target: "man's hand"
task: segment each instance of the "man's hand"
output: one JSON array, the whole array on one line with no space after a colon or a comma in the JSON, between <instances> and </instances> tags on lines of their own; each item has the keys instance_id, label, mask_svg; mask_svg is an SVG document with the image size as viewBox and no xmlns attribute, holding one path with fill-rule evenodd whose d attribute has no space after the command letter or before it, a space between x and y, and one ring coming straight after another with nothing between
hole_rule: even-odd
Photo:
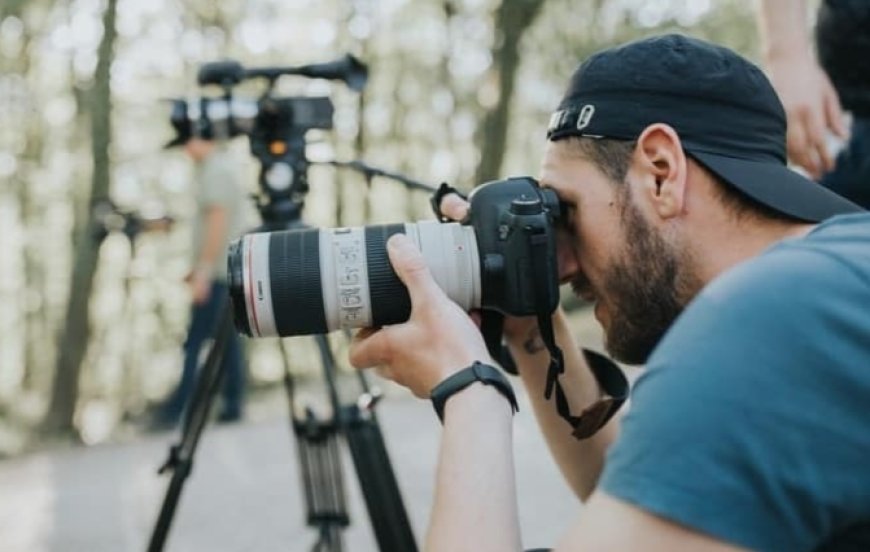
<instances>
[{"instance_id":1,"label":"man's hand","mask_svg":"<svg viewBox=\"0 0 870 552\"><path fill-rule=\"evenodd\" d=\"M834 167L834 161L828 151L826 140L827 130L842 139L847 138L847 131L838 97L829 80L812 56L806 24L807 4L805 0L761 0L759 4L759 28L761 32L762 48L772 83L785 109L787 118L787 148L789 158L808 172L815 180Z\"/></svg>"},{"instance_id":2,"label":"man's hand","mask_svg":"<svg viewBox=\"0 0 870 552\"><path fill-rule=\"evenodd\" d=\"M830 132L843 140L848 136L843 114L837 94L827 76L810 56L797 54L770 59L769 66L771 80L784 106L787 117L787 147L789 158L808 172L812 178L817 180L834 167L834 161L828 150L826 132Z\"/></svg>"},{"instance_id":3,"label":"man's hand","mask_svg":"<svg viewBox=\"0 0 870 552\"><path fill-rule=\"evenodd\" d=\"M418 397L427 398L434 387L449 376L472 364L476 360L491 363L490 357L480 333L468 314L447 297L432 277L421 253L406 235L394 235L387 243L390 260L399 277L408 289L412 305L411 316L407 322L378 329L369 328L361 330L355 337L350 350L350 361L357 369L381 365L380 374L408 388Z\"/></svg>"},{"instance_id":4,"label":"man's hand","mask_svg":"<svg viewBox=\"0 0 870 552\"><path fill-rule=\"evenodd\" d=\"M193 301L195 305L201 305L207 302L210 296L211 292L212 283L210 275L206 270L200 268L192 270L185 278L185 282L189 285Z\"/></svg>"}]
</instances>

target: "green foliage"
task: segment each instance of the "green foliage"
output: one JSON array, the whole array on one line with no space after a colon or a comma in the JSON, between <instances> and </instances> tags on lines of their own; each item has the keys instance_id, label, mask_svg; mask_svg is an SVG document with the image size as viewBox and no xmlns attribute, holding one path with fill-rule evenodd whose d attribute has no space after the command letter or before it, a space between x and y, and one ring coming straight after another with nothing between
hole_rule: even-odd
<instances>
[{"instance_id":1,"label":"green foliage","mask_svg":"<svg viewBox=\"0 0 870 552\"><path fill-rule=\"evenodd\" d=\"M187 218L192 212L189 166L179 153L160 150L170 133L166 98L196 94L195 75L199 63L229 57L249 65L298 64L332 59L349 50L369 62L371 78L362 100L342 87L289 79L281 84L282 92L297 94L332 92L337 107L336 130L311 147L312 156L356 157L434 184L444 180L466 188L473 187L483 145L494 139L482 122L502 101L509 103L504 163L497 162L487 174L535 174L548 115L559 100L565 81L580 61L598 49L653 33L679 31L721 42L755 58L758 46L751 5L735 0L518 0L500 10L496 0L297 0L293 1L119 0L116 41L109 82L94 82L106 0L73 0L65 2L5 0L0 8L0 183L0 334L0 409L0 431L32 426L47 408L55 359L69 352L53 350L54 336L62 329L73 267L72 226L92 191L91 117L109 105L86 106L92 90L111 84L110 196L119 206L133 209L161 203L180 221L169 235L142 236L131 259L130 244L118 234L103 242L89 302L91 313L76 419L88 442L106 438L120 420L165 393L177 377L188 304L182 279L187 267ZM315 224L358 224L428 216L427 198L387 182L376 182L369 194L359 178L320 169L312 171L307 217ZM279 376L274 346L258 344L252 351L251 370L256 381L273 381ZM512 89L500 80L507 27L522 28L517 40L518 63ZM252 192L257 168L250 163ZM256 94L256 86L243 86L245 93ZM243 156L247 146L240 140L236 147Z\"/></svg>"}]
</instances>

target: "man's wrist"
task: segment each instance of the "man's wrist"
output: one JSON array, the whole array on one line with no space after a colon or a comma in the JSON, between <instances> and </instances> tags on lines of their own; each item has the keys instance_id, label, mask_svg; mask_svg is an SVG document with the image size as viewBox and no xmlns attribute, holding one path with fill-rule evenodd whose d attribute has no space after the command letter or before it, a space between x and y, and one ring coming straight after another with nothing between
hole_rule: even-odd
<instances>
[{"instance_id":1,"label":"man's wrist","mask_svg":"<svg viewBox=\"0 0 870 552\"><path fill-rule=\"evenodd\" d=\"M769 69L792 72L798 70L808 67L813 67L815 61L810 53L795 51L790 51L777 49L767 52L764 56L765 64Z\"/></svg>"},{"instance_id":2,"label":"man's wrist","mask_svg":"<svg viewBox=\"0 0 870 552\"><path fill-rule=\"evenodd\" d=\"M468 366L446 378L432 389L430 396L434 409L443 423L446 407L451 400L471 387L480 384L490 387L502 396L502 400L506 401L515 413L518 409L517 400L510 382L498 369L489 364L485 364L479 361L475 361Z\"/></svg>"},{"instance_id":3,"label":"man's wrist","mask_svg":"<svg viewBox=\"0 0 870 552\"><path fill-rule=\"evenodd\" d=\"M469 416L478 417L484 414L497 413L504 413L507 418L512 418L515 412L510 402L494 387L480 382L474 382L461 391L455 394L445 405L443 423L446 424L448 419L454 422L458 419L467 422Z\"/></svg>"}]
</instances>

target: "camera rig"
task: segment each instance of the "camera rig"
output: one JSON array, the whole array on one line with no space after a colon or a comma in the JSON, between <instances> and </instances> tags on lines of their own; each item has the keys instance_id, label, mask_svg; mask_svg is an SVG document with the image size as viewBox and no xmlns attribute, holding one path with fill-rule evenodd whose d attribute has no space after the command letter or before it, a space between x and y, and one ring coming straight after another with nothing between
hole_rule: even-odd
<instances>
[{"instance_id":1,"label":"camera rig","mask_svg":"<svg viewBox=\"0 0 870 552\"><path fill-rule=\"evenodd\" d=\"M245 68L235 60L203 64L198 75L198 84L221 86L222 96L192 100L173 100L171 122L179 135L169 145L184 144L190 137L229 138L244 134L249 138L251 154L260 162L259 193L255 200L263 223L256 231L271 231L299 227L308 186L307 171L312 162L306 157L306 133L313 129L331 129L334 107L329 97L278 97L273 94L276 81L285 75L343 81L352 90L361 91L367 80L367 67L351 55L330 62L300 66ZM319 350L332 416L326 419L315 418L308 409L303 417L297 415L293 377L286 365L285 379L304 490L308 525L318 528L319 538L312 550L331 552L343 551L341 530L349 524L344 497L342 472L337 443L342 436L349 447L379 550L415 552L417 548L374 409L379 393L369 386L362 373L356 373L363 393L352 404L339 400L335 360L325 335L315 337ZM214 343L199 372L197 386L185 419L179 443L172 446L161 472L173 472L148 548L149 552L162 551L183 485L191 470L196 447L221 378L224 343L232 327L232 312L225 304ZM317 163L357 171L370 183L375 176L397 180L408 188L433 192L435 188L404 176L367 165L361 161L330 160ZM256 100L234 98L233 88L248 79L266 79L266 88ZM286 361L287 353L284 341L280 342Z\"/></svg>"},{"instance_id":2,"label":"camera rig","mask_svg":"<svg viewBox=\"0 0 870 552\"><path fill-rule=\"evenodd\" d=\"M299 221L308 189L308 168L311 163L305 155L305 136L310 129L333 129L334 105L329 97L279 97L274 94L275 85L280 77L288 75L342 81L351 89L358 92L364 88L368 77L367 66L349 54L331 62L294 66L246 68L236 61L223 61L204 64L198 72L197 80L199 85L217 85L223 90L221 96L200 98L196 100L174 99L171 120L179 136L170 145L180 144L193 135L209 138L230 138L240 135L248 136L251 154L260 162L259 191L256 202L263 224L263 231L290 227ZM265 80L266 87L256 100L234 98L234 87L245 80Z\"/></svg>"}]
</instances>

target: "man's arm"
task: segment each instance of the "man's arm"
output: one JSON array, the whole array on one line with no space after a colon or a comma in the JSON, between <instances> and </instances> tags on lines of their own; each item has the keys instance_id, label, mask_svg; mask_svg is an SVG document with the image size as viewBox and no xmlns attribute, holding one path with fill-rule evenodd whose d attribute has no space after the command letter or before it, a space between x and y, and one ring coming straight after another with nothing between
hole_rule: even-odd
<instances>
[{"instance_id":1,"label":"man's arm","mask_svg":"<svg viewBox=\"0 0 870 552\"><path fill-rule=\"evenodd\" d=\"M427 551L504 551L520 549L520 541L512 446L512 415L510 405L495 388L477 383L449 398L445 407L444 424L436 479L434 504L425 546Z\"/></svg>"},{"instance_id":2,"label":"man's arm","mask_svg":"<svg viewBox=\"0 0 870 552\"><path fill-rule=\"evenodd\" d=\"M549 361L549 354L541 340L536 323L528 323L522 332L508 332L508 345L531 401L536 418L562 474L581 501L588 499L596 485L602 469L606 450L618 435L619 413L593 436L580 441L572 435L572 429L567 422L558 415L554 400L545 400L544 393ZM600 398L600 389L569 328L564 311L560 307L552 319L557 343L563 352L565 371L560 378L572 414L577 414Z\"/></svg>"},{"instance_id":3,"label":"man's arm","mask_svg":"<svg viewBox=\"0 0 870 552\"><path fill-rule=\"evenodd\" d=\"M738 552L746 549L721 541L643 510L631 504L597 490L592 496L576 521L560 540L554 552L602 552L618 550L642 550L646 552L671 552L680 551L703 552Z\"/></svg>"},{"instance_id":4,"label":"man's arm","mask_svg":"<svg viewBox=\"0 0 870 552\"><path fill-rule=\"evenodd\" d=\"M213 268L219 262L223 260L219 258L223 251L227 239L228 223L228 216L227 209L220 205L213 204L207 207L204 219L203 243L198 256L197 267L204 267Z\"/></svg>"},{"instance_id":5,"label":"man's arm","mask_svg":"<svg viewBox=\"0 0 870 552\"><path fill-rule=\"evenodd\" d=\"M788 120L787 147L790 159L805 169L815 180L834 167L834 161L828 151L826 140L826 131L830 131L843 139L848 134L837 94L828 78L813 57L809 41L806 18L807 10L805 0L760 0L759 13L759 22L765 62L769 70L771 80L784 106Z\"/></svg>"},{"instance_id":6,"label":"man's arm","mask_svg":"<svg viewBox=\"0 0 870 552\"><path fill-rule=\"evenodd\" d=\"M441 453L437 475L436 494L426 549L432 551L494 551L518 550L520 546L512 454L512 410L506 398L491 387L475 383L448 398L445 405ZM432 277L421 254L407 236L399 233L387 242L390 259L399 277L408 289L412 304L411 318L406 323L362 330L356 335L350 351L351 364L358 367L380 366L381 374L407 387L418 397L427 398L436 385L475 362L492 363L481 335L467 313L447 297Z\"/></svg>"},{"instance_id":7,"label":"man's arm","mask_svg":"<svg viewBox=\"0 0 870 552\"><path fill-rule=\"evenodd\" d=\"M193 268L190 277L190 284L194 302L198 304L204 303L208 298L211 287L212 275L217 262L222 262L220 257L227 239L228 225L228 214L226 208L218 204L212 204L207 207L203 221L203 242L197 257L196 264Z\"/></svg>"},{"instance_id":8,"label":"man's arm","mask_svg":"<svg viewBox=\"0 0 870 552\"><path fill-rule=\"evenodd\" d=\"M424 549L431 552L444 551L516 551L522 549L518 526L511 432L512 419L509 403L490 386L475 384L456 394L447 401L435 490L435 500ZM647 512L628 503L599 491L594 493L574 524L565 532L555 552L606 552L614 550L643 550L647 552L670 552L682 550L697 552L736 552L744 549L734 546Z\"/></svg>"},{"instance_id":9,"label":"man's arm","mask_svg":"<svg viewBox=\"0 0 870 552\"><path fill-rule=\"evenodd\" d=\"M475 383L451 396L446 403L441 451L437 475L436 497L426 543L428 551L515 551L521 549L516 503L511 436L512 416L508 401L494 388ZM475 360L490 361L483 339L469 318L437 285L425 265L425 261L408 237L399 234L387 241L390 260L409 293L412 305L411 317L406 323L359 331L351 347L350 360L356 367L379 366L381 374L409 388L417 397L427 397L434 387ZM584 507L582 520L569 531L558 550L596 552L614 550L689 550L704 552L722 552L736 549L599 493Z\"/></svg>"},{"instance_id":10,"label":"man's arm","mask_svg":"<svg viewBox=\"0 0 870 552\"><path fill-rule=\"evenodd\" d=\"M519 319L511 318L506 320L505 335L508 346L530 398L539 425L561 472L577 496L582 500L587 499L594 488L601 472L606 449L614 441L618 431L619 413L592 437L579 442L571 433L572 429L557 413L554 400L545 400L544 392L550 356L540 337L536 322L533 317ZM564 312L560 307L553 316L553 327L557 343L563 352L565 373L560 377L572 414L578 414L600 397L599 387L570 330ZM469 204L455 194L448 194L442 199L441 212L454 220L463 220L467 214Z\"/></svg>"}]
</instances>

